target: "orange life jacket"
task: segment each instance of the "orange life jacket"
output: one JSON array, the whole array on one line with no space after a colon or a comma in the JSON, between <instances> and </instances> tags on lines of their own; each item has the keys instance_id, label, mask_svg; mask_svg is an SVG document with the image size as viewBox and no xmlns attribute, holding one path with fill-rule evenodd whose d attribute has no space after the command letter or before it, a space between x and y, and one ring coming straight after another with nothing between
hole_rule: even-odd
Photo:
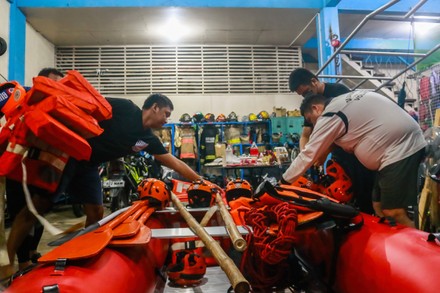
<instances>
[{"instance_id":1,"label":"orange life jacket","mask_svg":"<svg viewBox=\"0 0 440 293\"><path fill-rule=\"evenodd\" d=\"M28 183L52 191L56 189L69 155L79 160L89 160L91 153L91 148L86 139L101 134L103 130L98 126L98 121L110 118L112 114L110 105L77 71L69 71L62 82L57 82L45 77L40 76L33 79L34 85L30 91L26 93L18 83L2 110L8 120L0 130L0 174L14 180L21 181L23 174L21 164L23 158L28 174Z\"/></svg>"},{"instance_id":2,"label":"orange life jacket","mask_svg":"<svg viewBox=\"0 0 440 293\"><path fill-rule=\"evenodd\" d=\"M12 132L6 149L0 158L1 163L0 168L0 176L4 176L10 179L22 182L23 172L21 164L23 157L28 175L27 178L27 183L47 190L51 192L55 191L61 178L63 171L68 159L68 155L56 149L39 139L35 137L23 120L18 120Z\"/></svg>"}]
</instances>

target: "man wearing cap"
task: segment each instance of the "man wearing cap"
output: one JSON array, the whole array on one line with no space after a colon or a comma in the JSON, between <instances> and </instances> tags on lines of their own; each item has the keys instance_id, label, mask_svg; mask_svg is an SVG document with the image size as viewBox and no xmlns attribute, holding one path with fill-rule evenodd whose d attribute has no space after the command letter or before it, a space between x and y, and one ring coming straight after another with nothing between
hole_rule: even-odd
<instances>
[{"instance_id":1,"label":"man wearing cap","mask_svg":"<svg viewBox=\"0 0 440 293\"><path fill-rule=\"evenodd\" d=\"M371 205L371 196L374 179L374 173L363 166L354 155L346 153L339 147L332 146L329 150L319 157L316 164L321 165L325 160L329 152L332 151L332 156L343 168L347 173L352 181L353 189L357 204L361 210L368 213L372 213L373 209ZM289 80L289 86L290 90L304 97L311 94L319 94L330 100L333 98L350 92L349 88L342 84L336 83L326 83L319 81L318 77L310 71L304 68L297 68L290 73ZM305 119L300 139L300 150L303 150L308 142L314 126Z\"/></svg>"}]
</instances>

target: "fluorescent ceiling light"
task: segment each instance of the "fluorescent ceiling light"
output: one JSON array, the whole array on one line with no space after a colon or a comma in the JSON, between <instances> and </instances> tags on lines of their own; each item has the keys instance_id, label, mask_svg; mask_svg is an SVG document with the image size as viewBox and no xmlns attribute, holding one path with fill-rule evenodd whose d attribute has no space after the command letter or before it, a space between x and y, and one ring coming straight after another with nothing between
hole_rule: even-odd
<instances>
[{"instance_id":1,"label":"fluorescent ceiling light","mask_svg":"<svg viewBox=\"0 0 440 293\"><path fill-rule=\"evenodd\" d=\"M179 14L177 9L173 9L169 11L169 16L166 18L162 18L165 20L158 24L151 27L152 32L157 36L172 42L176 42L190 35L194 32L194 29L189 26L186 22L181 19L178 14Z\"/></svg>"}]
</instances>

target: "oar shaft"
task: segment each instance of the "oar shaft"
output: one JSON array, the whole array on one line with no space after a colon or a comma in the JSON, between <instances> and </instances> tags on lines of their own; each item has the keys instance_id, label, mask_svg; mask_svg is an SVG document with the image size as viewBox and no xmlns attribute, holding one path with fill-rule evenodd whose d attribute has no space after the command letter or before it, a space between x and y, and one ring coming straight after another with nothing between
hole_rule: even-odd
<instances>
[{"instance_id":1,"label":"oar shaft","mask_svg":"<svg viewBox=\"0 0 440 293\"><path fill-rule=\"evenodd\" d=\"M216 202L219 208L220 212L222 218L225 223L226 229L229 235L233 245L236 250L242 252L247 248L247 244L241 234L238 230L236 225L231 216L225 205L221 196L217 191L216 196Z\"/></svg>"},{"instance_id":2,"label":"oar shaft","mask_svg":"<svg viewBox=\"0 0 440 293\"><path fill-rule=\"evenodd\" d=\"M221 247L206 231L194 218L186 209L175 194L171 192L171 198L173 203L182 216L193 231L202 241L205 245L211 252L215 259L227 276L235 292L241 293L244 292L249 292L250 286L248 282L244 277L233 261L224 251Z\"/></svg>"}]
</instances>

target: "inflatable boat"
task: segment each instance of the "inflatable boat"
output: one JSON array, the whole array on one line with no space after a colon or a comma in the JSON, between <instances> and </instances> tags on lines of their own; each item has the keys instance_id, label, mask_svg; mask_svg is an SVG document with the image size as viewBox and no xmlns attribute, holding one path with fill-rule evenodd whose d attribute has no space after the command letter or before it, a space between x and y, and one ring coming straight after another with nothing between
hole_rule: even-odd
<instances>
[{"instance_id":1,"label":"inflatable boat","mask_svg":"<svg viewBox=\"0 0 440 293\"><path fill-rule=\"evenodd\" d=\"M242 252L235 251L225 229L218 233L225 224L221 217L211 217L205 230L214 238L218 246L232 258L251 286L236 287L235 292L266 292L279 290L281 285L261 290L261 279L275 279L271 275L277 267L283 270L283 287L308 291L313 283L319 282L321 292L357 293L382 292L438 292L440 275L440 246L436 235L392 223L360 212L354 217L343 208L342 217L336 201L321 201L320 195L294 187L286 186L278 190L280 197L270 199L272 206L283 202L289 205L283 217L291 219L285 226L268 225L264 233L278 235L285 233L282 248L289 253L283 254L281 249L270 250L272 244L280 241L268 241L267 237L260 238L267 244L263 249L254 245L259 243L257 229L248 218L235 215L233 219L248 243L247 249ZM77 238L72 239L41 258L39 264L31 270L15 277L5 292L163 292L171 284L166 280L172 271L166 269L175 259L174 250L194 249L199 255L204 255L206 265L214 267L219 266L218 259L212 256L194 235L189 238L188 223L176 206L154 212L138 230L131 224L149 209L136 202L131 208L100 228L86 234L92 247L92 239L100 239L102 233L111 233L110 240L95 253L76 253L83 248L72 249L71 243ZM232 215L238 210L245 211L247 203L259 202L261 211L280 211L282 206L272 209L261 206L262 199L247 198L242 200L229 201ZM204 214L213 210L209 207L188 210L197 221L203 222ZM269 257L263 261L256 259L263 250ZM121 225L133 233L121 233ZM247 256L251 267L242 264ZM179 291L179 286L173 284L173 292ZM258 278L254 277L257 272L263 274ZM211 278L204 282L216 282ZM292 214L293 207L299 208ZM296 229L290 229L292 222ZM196 281L190 287L198 286ZM233 280L228 277L233 288ZM110 225L116 221L119 225ZM224 272L228 267L221 267Z\"/></svg>"}]
</instances>

